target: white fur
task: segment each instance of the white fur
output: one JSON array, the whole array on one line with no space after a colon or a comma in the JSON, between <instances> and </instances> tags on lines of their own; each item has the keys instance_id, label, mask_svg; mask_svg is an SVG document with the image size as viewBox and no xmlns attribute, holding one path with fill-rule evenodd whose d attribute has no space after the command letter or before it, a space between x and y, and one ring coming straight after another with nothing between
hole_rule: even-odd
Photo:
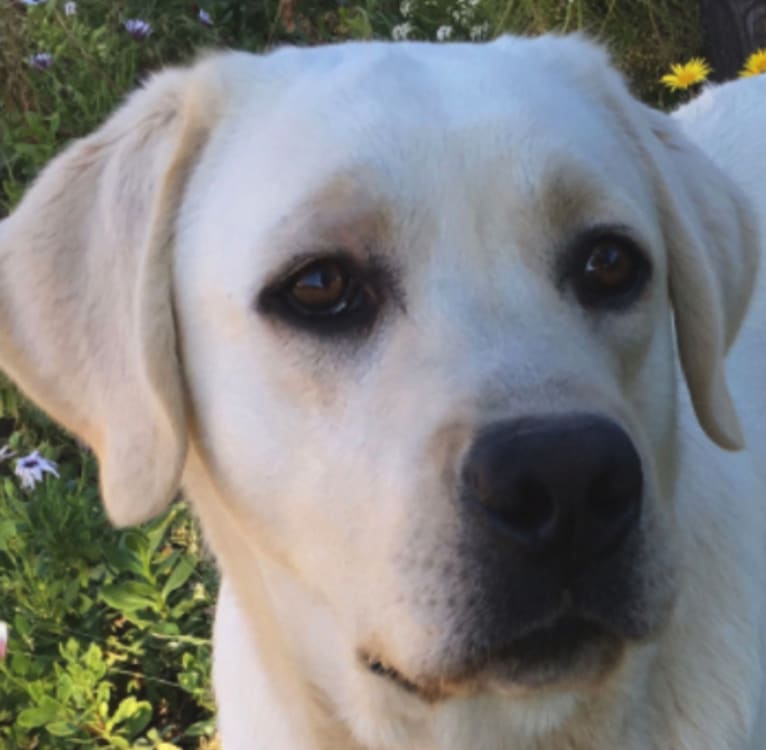
<instances>
[{"instance_id":1,"label":"white fur","mask_svg":"<svg viewBox=\"0 0 766 750\"><path fill-rule=\"evenodd\" d=\"M116 523L134 523L157 513L183 484L224 575L215 628L214 678L224 750L758 750L765 735L766 459L766 290L758 269L766 228L762 183L766 167L766 78L712 88L670 119L633 101L602 51L581 38L534 39L502 39L487 45L353 44L256 56L226 53L156 77L100 130L58 156L0 230L0 363L33 399L95 448L105 503ZM407 675L446 676L459 639L452 599L467 595L471 571L455 569L459 529L443 483L475 428L499 418L574 410L605 413L628 429L644 461L647 611L655 632L602 680L530 690L492 681L429 703L363 668L358 649L376 649ZM295 256L340 249L357 254L378 253L396 271L402 299L389 300L371 335L339 346L300 334L257 308L258 293ZM640 302L619 315L586 313L554 274L556 259L575 232L600 221L625 226L651 257L654 276Z\"/></svg>"}]
</instances>

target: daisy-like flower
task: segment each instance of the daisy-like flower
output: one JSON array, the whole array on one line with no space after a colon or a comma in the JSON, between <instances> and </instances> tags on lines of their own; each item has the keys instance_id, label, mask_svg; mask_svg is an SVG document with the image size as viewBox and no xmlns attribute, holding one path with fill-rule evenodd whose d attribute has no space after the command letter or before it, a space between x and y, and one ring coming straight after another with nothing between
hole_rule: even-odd
<instances>
[{"instance_id":1,"label":"daisy-like flower","mask_svg":"<svg viewBox=\"0 0 766 750\"><path fill-rule=\"evenodd\" d=\"M12 450L8 445L4 445L0 450L0 461L3 461L12 457L15 455L15 451Z\"/></svg>"},{"instance_id":2,"label":"daisy-like flower","mask_svg":"<svg viewBox=\"0 0 766 750\"><path fill-rule=\"evenodd\" d=\"M152 28L150 23L142 19L129 19L124 22L124 27L134 40L141 41L147 38L152 32Z\"/></svg>"},{"instance_id":3,"label":"daisy-like flower","mask_svg":"<svg viewBox=\"0 0 766 750\"><path fill-rule=\"evenodd\" d=\"M22 0L23 4L29 7L40 5L45 3L47 1L45 0Z\"/></svg>"},{"instance_id":4,"label":"daisy-like flower","mask_svg":"<svg viewBox=\"0 0 766 750\"><path fill-rule=\"evenodd\" d=\"M77 11L77 6L76 2L69 1L65 3L64 8L64 12L66 16L71 16L76 15Z\"/></svg>"},{"instance_id":5,"label":"daisy-like flower","mask_svg":"<svg viewBox=\"0 0 766 750\"><path fill-rule=\"evenodd\" d=\"M40 52L29 57L29 64L35 69L41 71L48 70L53 65L54 59L52 54L47 52Z\"/></svg>"},{"instance_id":6,"label":"daisy-like flower","mask_svg":"<svg viewBox=\"0 0 766 750\"><path fill-rule=\"evenodd\" d=\"M410 22L405 22L405 23L394 26L392 30L392 39L396 41L402 41L408 39L414 29Z\"/></svg>"},{"instance_id":7,"label":"daisy-like flower","mask_svg":"<svg viewBox=\"0 0 766 750\"><path fill-rule=\"evenodd\" d=\"M672 91L686 90L692 86L704 82L710 74L711 69L707 62L702 58L692 58L687 63L671 65L671 73L665 75L659 80Z\"/></svg>"},{"instance_id":8,"label":"daisy-like flower","mask_svg":"<svg viewBox=\"0 0 766 750\"><path fill-rule=\"evenodd\" d=\"M439 27L436 32L436 37L437 41L445 41L449 40L452 36L453 30L452 26L445 25Z\"/></svg>"},{"instance_id":9,"label":"daisy-like flower","mask_svg":"<svg viewBox=\"0 0 766 750\"><path fill-rule=\"evenodd\" d=\"M198 20L203 26L210 27L214 25L211 17L209 13L203 9L200 8L198 14Z\"/></svg>"},{"instance_id":10,"label":"daisy-like flower","mask_svg":"<svg viewBox=\"0 0 766 750\"><path fill-rule=\"evenodd\" d=\"M7 653L8 627L4 621L0 621L0 661L4 659Z\"/></svg>"},{"instance_id":11,"label":"daisy-like flower","mask_svg":"<svg viewBox=\"0 0 766 750\"><path fill-rule=\"evenodd\" d=\"M488 37L490 30L489 22L485 22L481 24L471 27L469 32L469 36L472 41L479 41L484 39Z\"/></svg>"},{"instance_id":12,"label":"daisy-like flower","mask_svg":"<svg viewBox=\"0 0 766 750\"><path fill-rule=\"evenodd\" d=\"M743 69L740 73L740 77L749 77L761 74L766 73L766 48L761 48L752 53L748 58Z\"/></svg>"},{"instance_id":13,"label":"daisy-like flower","mask_svg":"<svg viewBox=\"0 0 766 750\"><path fill-rule=\"evenodd\" d=\"M38 451L34 451L28 455L17 460L15 469L15 473L20 479L22 488L32 490L38 482L42 481L44 473L49 473L58 478L59 476L55 462L49 460L40 455Z\"/></svg>"}]
</instances>

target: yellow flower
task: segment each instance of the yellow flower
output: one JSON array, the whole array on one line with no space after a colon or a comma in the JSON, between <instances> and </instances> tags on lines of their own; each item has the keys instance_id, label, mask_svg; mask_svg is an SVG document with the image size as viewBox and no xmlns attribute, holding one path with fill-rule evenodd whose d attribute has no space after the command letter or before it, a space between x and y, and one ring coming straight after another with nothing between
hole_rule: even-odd
<instances>
[{"instance_id":1,"label":"yellow flower","mask_svg":"<svg viewBox=\"0 0 766 750\"><path fill-rule=\"evenodd\" d=\"M671 65L671 73L663 76L660 80L665 85L673 91L680 90L685 90L694 85L701 83L706 80L711 71L711 69L705 60L701 58L693 58L684 64L675 64Z\"/></svg>"},{"instance_id":2,"label":"yellow flower","mask_svg":"<svg viewBox=\"0 0 766 750\"><path fill-rule=\"evenodd\" d=\"M743 69L740 73L740 77L747 77L754 76L759 74L766 73L766 49L762 48L752 53L748 58Z\"/></svg>"}]
</instances>

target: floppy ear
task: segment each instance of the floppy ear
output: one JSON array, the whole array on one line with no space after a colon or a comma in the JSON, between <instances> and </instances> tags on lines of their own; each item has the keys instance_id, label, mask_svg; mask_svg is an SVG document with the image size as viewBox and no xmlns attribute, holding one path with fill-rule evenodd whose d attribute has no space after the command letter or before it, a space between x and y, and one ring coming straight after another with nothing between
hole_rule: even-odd
<instances>
[{"instance_id":1,"label":"floppy ear","mask_svg":"<svg viewBox=\"0 0 766 750\"><path fill-rule=\"evenodd\" d=\"M726 383L724 358L738 331L749 302L759 258L757 221L747 198L712 160L687 139L670 117L636 102L601 48L579 35L572 35L545 46L550 52L547 63L559 75L569 75L578 87L604 103L631 139L639 157L649 170L668 252L669 280L679 355L697 417L708 436L722 447L732 450L743 446L744 438ZM759 126L751 104L762 99L756 95L748 106L740 106L737 117L748 119L753 130ZM726 119L722 112L713 113L707 109L697 117L717 118L713 131ZM725 133L706 132L706 142L713 143ZM536 43L546 45L544 36Z\"/></svg>"},{"instance_id":2,"label":"floppy ear","mask_svg":"<svg viewBox=\"0 0 766 750\"><path fill-rule=\"evenodd\" d=\"M651 110L652 130L661 151L661 167L656 189L669 256L669 281L680 360L699 422L711 439L725 449L743 448L744 438L726 381L724 358L740 327L751 296L759 259L759 235L757 221L746 196L702 151L680 134L669 117Z\"/></svg>"},{"instance_id":3,"label":"floppy ear","mask_svg":"<svg viewBox=\"0 0 766 750\"><path fill-rule=\"evenodd\" d=\"M185 403L177 353L170 281L175 220L188 175L218 116L220 96L208 62L191 69L162 72L136 93L96 133L72 145L46 168L12 216L0 224L0 365L36 403L94 449L99 462L102 495L111 519L118 525L138 523L160 512L176 493L186 456Z\"/></svg>"}]
</instances>

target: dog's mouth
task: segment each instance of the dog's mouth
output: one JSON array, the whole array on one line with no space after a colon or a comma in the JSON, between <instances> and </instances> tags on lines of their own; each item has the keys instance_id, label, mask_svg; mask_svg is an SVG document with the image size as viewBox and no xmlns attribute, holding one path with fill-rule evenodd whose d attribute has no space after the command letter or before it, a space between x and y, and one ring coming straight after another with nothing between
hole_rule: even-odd
<instances>
[{"instance_id":1,"label":"dog's mouth","mask_svg":"<svg viewBox=\"0 0 766 750\"><path fill-rule=\"evenodd\" d=\"M430 703L460 695L476 693L492 689L504 692L517 690L523 692L578 683L593 683L614 668L624 649L624 640L608 631L600 624L572 616L564 616L498 646L483 648L481 654L449 668L441 674L432 674L413 678L378 655L364 650L359 652L359 660L367 670L401 689Z\"/></svg>"},{"instance_id":2,"label":"dog's mouth","mask_svg":"<svg viewBox=\"0 0 766 750\"><path fill-rule=\"evenodd\" d=\"M368 653L362 650L359 656L361 662L372 673L389 681L408 692L420 695L423 690L417 683L406 678L400 671Z\"/></svg>"}]
</instances>

